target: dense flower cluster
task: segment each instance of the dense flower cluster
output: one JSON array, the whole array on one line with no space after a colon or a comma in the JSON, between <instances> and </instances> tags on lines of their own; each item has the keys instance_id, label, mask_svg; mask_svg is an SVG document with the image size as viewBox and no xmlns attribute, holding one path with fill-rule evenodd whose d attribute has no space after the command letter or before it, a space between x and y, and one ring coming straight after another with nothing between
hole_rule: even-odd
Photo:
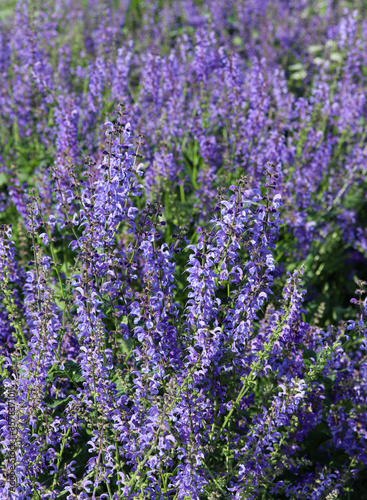
<instances>
[{"instance_id":1,"label":"dense flower cluster","mask_svg":"<svg viewBox=\"0 0 367 500\"><path fill-rule=\"evenodd\" d=\"M366 131L367 25L363 3L348 11L348 2L237 0L139 2L99 0L62 0L41 2L18 0L14 11L0 16L0 107L0 452L0 497L15 500L134 499L191 500L287 498L308 499L352 498L366 487L367 447L367 384L366 211Z\"/></svg>"}]
</instances>

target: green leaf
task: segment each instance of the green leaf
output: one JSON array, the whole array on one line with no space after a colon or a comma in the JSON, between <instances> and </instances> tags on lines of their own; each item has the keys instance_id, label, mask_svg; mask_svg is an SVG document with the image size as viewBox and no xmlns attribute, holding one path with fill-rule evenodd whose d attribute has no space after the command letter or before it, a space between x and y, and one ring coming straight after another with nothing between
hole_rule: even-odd
<instances>
[{"instance_id":1,"label":"green leaf","mask_svg":"<svg viewBox=\"0 0 367 500\"><path fill-rule=\"evenodd\" d=\"M56 408L65 403L66 403L72 399L71 396L66 397L68 398L61 399L57 399L51 398L49 397L45 398L45 402L49 408Z\"/></svg>"},{"instance_id":2,"label":"green leaf","mask_svg":"<svg viewBox=\"0 0 367 500\"><path fill-rule=\"evenodd\" d=\"M57 376L67 378L76 384L85 381L85 379L82 375L80 365L74 361L69 360L64 363L64 370L57 369L49 373L47 377L47 382L53 382Z\"/></svg>"},{"instance_id":3,"label":"green leaf","mask_svg":"<svg viewBox=\"0 0 367 500\"><path fill-rule=\"evenodd\" d=\"M316 361L317 359L317 353L313 350L309 349L305 349L303 352L303 359L307 359L308 360L312 358Z\"/></svg>"},{"instance_id":4,"label":"green leaf","mask_svg":"<svg viewBox=\"0 0 367 500\"><path fill-rule=\"evenodd\" d=\"M121 351L125 353L129 353L131 350L134 344L132 339L126 339L128 340L123 339L120 341L120 345Z\"/></svg>"},{"instance_id":5,"label":"green leaf","mask_svg":"<svg viewBox=\"0 0 367 500\"><path fill-rule=\"evenodd\" d=\"M241 46L243 44L242 39L241 37L237 36L236 35L233 39L233 44L237 46Z\"/></svg>"}]
</instances>

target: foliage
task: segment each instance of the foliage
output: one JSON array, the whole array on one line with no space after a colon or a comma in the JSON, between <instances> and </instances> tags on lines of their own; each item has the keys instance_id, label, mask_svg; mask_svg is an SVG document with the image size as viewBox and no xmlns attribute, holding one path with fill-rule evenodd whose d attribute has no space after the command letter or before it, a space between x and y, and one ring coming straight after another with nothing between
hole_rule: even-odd
<instances>
[{"instance_id":1,"label":"foliage","mask_svg":"<svg viewBox=\"0 0 367 500\"><path fill-rule=\"evenodd\" d=\"M366 259L367 248L366 207L366 88L367 66L365 2L283 1L238 0L130 2L106 0L19 1L5 3L0 13L0 105L0 395L0 493L5 499L116 499L202 500L355 498L364 492L367 460Z\"/></svg>"}]
</instances>

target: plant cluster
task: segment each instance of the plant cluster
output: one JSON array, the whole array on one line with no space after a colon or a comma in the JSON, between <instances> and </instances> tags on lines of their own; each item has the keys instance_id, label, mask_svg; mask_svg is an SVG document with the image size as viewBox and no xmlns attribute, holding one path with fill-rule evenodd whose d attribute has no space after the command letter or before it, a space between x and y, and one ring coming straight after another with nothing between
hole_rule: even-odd
<instances>
[{"instance_id":1,"label":"plant cluster","mask_svg":"<svg viewBox=\"0 0 367 500\"><path fill-rule=\"evenodd\" d=\"M0 437L0 497L8 500L139 499L165 500L350 499L364 491L367 462L367 286L366 167L367 7L364 2L330 1L237 0L129 2L106 0L19 0L0 13L0 106Z\"/></svg>"}]
</instances>

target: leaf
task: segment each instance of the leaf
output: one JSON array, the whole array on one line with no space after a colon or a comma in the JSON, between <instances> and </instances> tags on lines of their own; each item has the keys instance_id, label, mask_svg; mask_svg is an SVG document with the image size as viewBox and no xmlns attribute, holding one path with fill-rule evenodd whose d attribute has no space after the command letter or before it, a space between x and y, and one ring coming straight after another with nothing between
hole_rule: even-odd
<instances>
[{"instance_id":1,"label":"leaf","mask_svg":"<svg viewBox=\"0 0 367 500\"><path fill-rule=\"evenodd\" d=\"M60 406L65 403L66 403L72 399L71 396L66 397L68 398L60 399L56 399L48 397L45 398L45 403L46 403L48 408L56 408Z\"/></svg>"},{"instance_id":2,"label":"leaf","mask_svg":"<svg viewBox=\"0 0 367 500\"><path fill-rule=\"evenodd\" d=\"M317 353L313 350L309 349L305 349L303 352L303 359L308 359L306 360L312 359L317 360Z\"/></svg>"},{"instance_id":3,"label":"leaf","mask_svg":"<svg viewBox=\"0 0 367 500\"><path fill-rule=\"evenodd\" d=\"M243 45L242 38L238 36L235 36L232 41L233 41L233 44L237 46Z\"/></svg>"},{"instance_id":4,"label":"leaf","mask_svg":"<svg viewBox=\"0 0 367 500\"><path fill-rule=\"evenodd\" d=\"M129 339L121 339L120 343L120 347L122 352L127 354L130 353L131 350L134 344L132 339L128 338Z\"/></svg>"},{"instance_id":5,"label":"leaf","mask_svg":"<svg viewBox=\"0 0 367 500\"><path fill-rule=\"evenodd\" d=\"M77 384L77 383L84 382L85 378L82 376L81 369L80 365L74 361L69 360L64 363L64 369L62 370L57 369L51 372L47 375L47 382L53 382L57 376L67 378L71 381Z\"/></svg>"},{"instance_id":6,"label":"leaf","mask_svg":"<svg viewBox=\"0 0 367 500\"><path fill-rule=\"evenodd\" d=\"M127 386L126 385L122 380L118 379L117 380L115 383L116 385L117 395L120 396L123 394L127 394L128 390Z\"/></svg>"}]
</instances>

